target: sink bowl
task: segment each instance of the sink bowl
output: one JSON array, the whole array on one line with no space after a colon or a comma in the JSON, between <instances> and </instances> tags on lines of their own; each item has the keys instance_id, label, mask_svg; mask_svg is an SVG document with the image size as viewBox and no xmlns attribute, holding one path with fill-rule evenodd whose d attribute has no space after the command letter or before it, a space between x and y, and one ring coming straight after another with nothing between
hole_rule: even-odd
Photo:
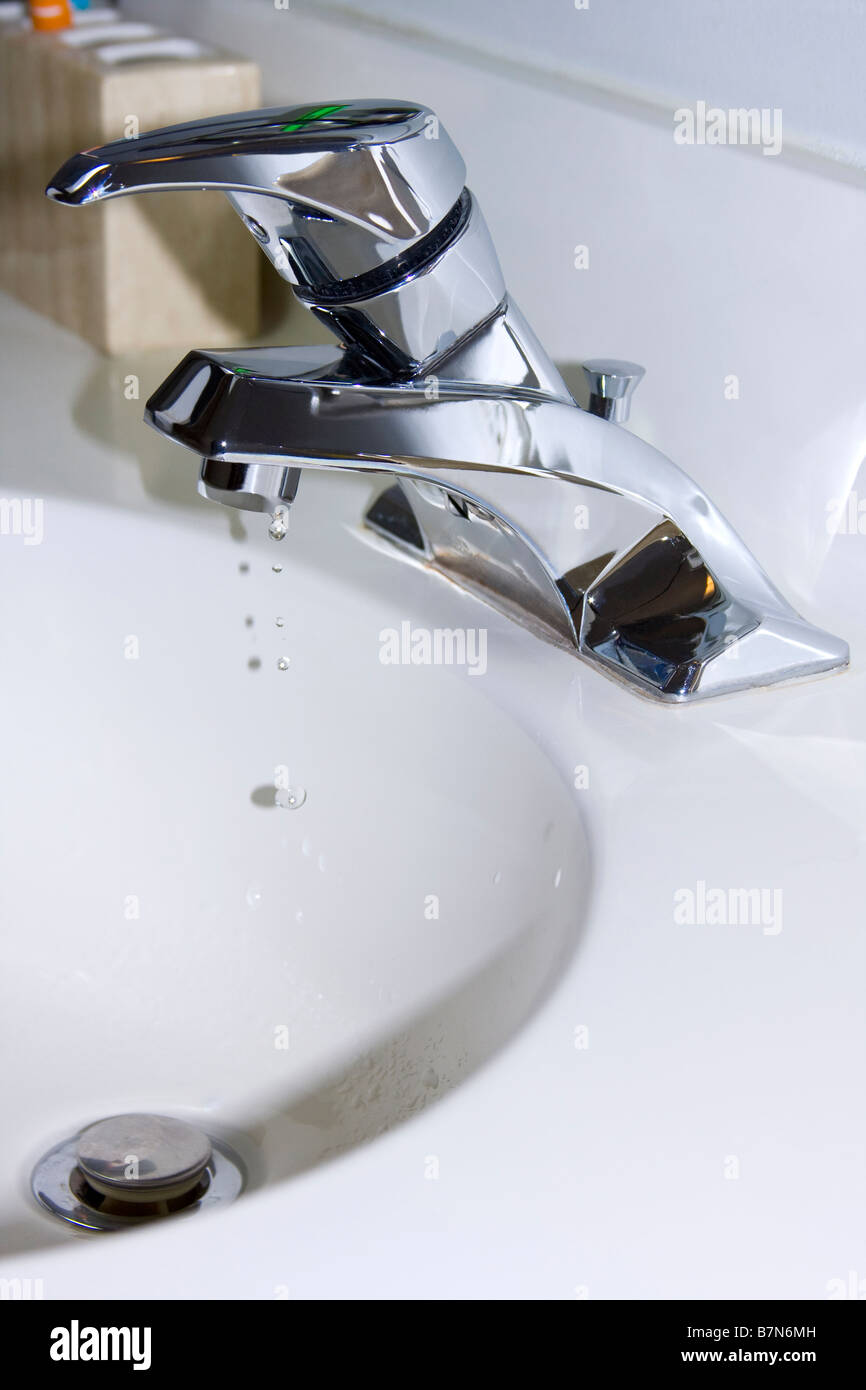
<instances>
[{"instance_id":1,"label":"sink bowl","mask_svg":"<svg viewBox=\"0 0 866 1390\"><path fill-rule=\"evenodd\" d=\"M18 735L7 749L2 820L3 967L0 1006L5 1048L17 1061L6 1095L7 1144L0 1160L0 1225L6 1253L69 1240L76 1231L41 1212L28 1194L29 1171L45 1149L102 1116L133 1110L175 1114L232 1139L253 1187L284 1180L393 1126L448 1091L503 1046L544 995L578 937L591 890L587 840L570 788L534 741L488 698L486 681L457 666L382 664L383 631L412 626L479 626L488 610L450 586L397 561L360 524L373 484L350 476L306 479L285 541L269 540L264 517L242 521L196 498L183 468L171 498L114 504L47 494L42 544L8 544L1 619L7 723Z\"/></svg>"}]
</instances>

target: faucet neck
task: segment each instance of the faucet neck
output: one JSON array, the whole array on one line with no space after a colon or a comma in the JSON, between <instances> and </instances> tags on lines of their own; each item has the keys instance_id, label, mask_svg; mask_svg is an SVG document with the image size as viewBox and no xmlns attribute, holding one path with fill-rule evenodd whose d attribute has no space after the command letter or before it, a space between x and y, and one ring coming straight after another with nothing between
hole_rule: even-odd
<instances>
[{"instance_id":1,"label":"faucet neck","mask_svg":"<svg viewBox=\"0 0 866 1390\"><path fill-rule=\"evenodd\" d=\"M564 380L514 300L507 294L492 316L463 338L437 360L433 369L437 377L451 386L465 381L474 394L489 388L497 393L508 391L532 392L570 404L574 401Z\"/></svg>"},{"instance_id":2,"label":"faucet neck","mask_svg":"<svg viewBox=\"0 0 866 1390\"><path fill-rule=\"evenodd\" d=\"M441 364L505 311L506 303L505 283L487 226L476 200L466 188L444 219L408 252L364 275L332 284L294 284L295 294L335 335L345 349L355 349L374 369L390 378L406 380L438 371Z\"/></svg>"}]
</instances>

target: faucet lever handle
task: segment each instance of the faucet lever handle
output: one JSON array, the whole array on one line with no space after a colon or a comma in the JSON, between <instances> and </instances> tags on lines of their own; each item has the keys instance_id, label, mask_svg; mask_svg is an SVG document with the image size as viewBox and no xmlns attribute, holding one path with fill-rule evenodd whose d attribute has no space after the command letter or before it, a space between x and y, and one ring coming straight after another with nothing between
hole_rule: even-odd
<instances>
[{"instance_id":1,"label":"faucet lever handle","mask_svg":"<svg viewBox=\"0 0 866 1390\"><path fill-rule=\"evenodd\" d=\"M167 127L73 155L56 173L45 191L52 200L75 206L130 193L178 189L223 191L282 276L301 289L327 288L382 273L382 267L400 258L411 259L411 251L452 215L462 196L466 171L461 156L430 110L411 103L367 100L242 112Z\"/></svg>"}]
</instances>

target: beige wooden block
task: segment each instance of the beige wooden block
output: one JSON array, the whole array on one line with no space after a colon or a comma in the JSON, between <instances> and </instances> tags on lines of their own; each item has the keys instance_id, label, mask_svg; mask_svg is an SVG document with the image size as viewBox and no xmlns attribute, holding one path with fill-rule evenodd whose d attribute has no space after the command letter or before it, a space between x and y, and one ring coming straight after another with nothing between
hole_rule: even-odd
<instances>
[{"instance_id":1,"label":"beige wooden block","mask_svg":"<svg viewBox=\"0 0 866 1390\"><path fill-rule=\"evenodd\" d=\"M219 54L179 60L145 60L113 67L102 62L95 51L68 48L54 36L0 29L0 285L108 353L122 355L131 351L176 346L229 347L256 335L259 318L260 252L220 193L176 192L134 196L83 209L68 209L44 198L45 183L70 154L140 131L215 114L255 108L260 104L259 70L252 62Z\"/></svg>"}]
</instances>

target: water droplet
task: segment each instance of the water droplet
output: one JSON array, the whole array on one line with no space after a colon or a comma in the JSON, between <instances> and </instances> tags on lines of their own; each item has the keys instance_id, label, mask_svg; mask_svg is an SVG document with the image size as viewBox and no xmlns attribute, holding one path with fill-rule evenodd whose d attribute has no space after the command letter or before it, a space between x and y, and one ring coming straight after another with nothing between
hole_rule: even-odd
<instances>
[{"instance_id":1,"label":"water droplet","mask_svg":"<svg viewBox=\"0 0 866 1390\"><path fill-rule=\"evenodd\" d=\"M248 627L252 627L254 624L254 617L251 615L247 615L245 618L245 625Z\"/></svg>"},{"instance_id":2,"label":"water droplet","mask_svg":"<svg viewBox=\"0 0 866 1390\"><path fill-rule=\"evenodd\" d=\"M496 870L493 876L493 881L494 885L498 885L502 879L502 874L501 870Z\"/></svg>"},{"instance_id":3,"label":"water droplet","mask_svg":"<svg viewBox=\"0 0 866 1390\"><path fill-rule=\"evenodd\" d=\"M249 563L245 562L241 562L238 567L240 573L244 574L248 573L250 568Z\"/></svg>"},{"instance_id":4,"label":"water droplet","mask_svg":"<svg viewBox=\"0 0 866 1390\"><path fill-rule=\"evenodd\" d=\"M278 564L274 564L272 567L272 571L277 574L282 573L282 565Z\"/></svg>"},{"instance_id":5,"label":"water droplet","mask_svg":"<svg viewBox=\"0 0 866 1390\"><path fill-rule=\"evenodd\" d=\"M326 857L324 853L320 853L317 862L318 868L320 872L325 872L326 868Z\"/></svg>"},{"instance_id":6,"label":"water droplet","mask_svg":"<svg viewBox=\"0 0 866 1390\"><path fill-rule=\"evenodd\" d=\"M280 505L275 508L272 519L268 529L268 533L271 539L279 541L285 538L289 528L289 510L287 506Z\"/></svg>"},{"instance_id":7,"label":"water droplet","mask_svg":"<svg viewBox=\"0 0 866 1390\"><path fill-rule=\"evenodd\" d=\"M284 628L284 619L281 617L277 617L275 621L278 628Z\"/></svg>"},{"instance_id":8,"label":"water droplet","mask_svg":"<svg viewBox=\"0 0 866 1390\"><path fill-rule=\"evenodd\" d=\"M289 658L285 657L280 657L277 662L278 669L284 671L289 669L290 663Z\"/></svg>"},{"instance_id":9,"label":"water droplet","mask_svg":"<svg viewBox=\"0 0 866 1390\"><path fill-rule=\"evenodd\" d=\"M557 869L554 879L554 887L557 888L560 886L562 880L563 872L561 867Z\"/></svg>"},{"instance_id":10,"label":"water droplet","mask_svg":"<svg viewBox=\"0 0 866 1390\"><path fill-rule=\"evenodd\" d=\"M302 909L298 909L295 914L295 919L298 924L302 924L304 919L304 914Z\"/></svg>"},{"instance_id":11,"label":"water droplet","mask_svg":"<svg viewBox=\"0 0 866 1390\"><path fill-rule=\"evenodd\" d=\"M297 786L289 788L280 788L275 792L274 801L276 806L287 809L297 809L305 803L307 793L303 787Z\"/></svg>"},{"instance_id":12,"label":"water droplet","mask_svg":"<svg viewBox=\"0 0 866 1390\"><path fill-rule=\"evenodd\" d=\"M257 885L251 885L246 892L246 900L249 907L254 910L261 906L263 898L263 890Z\"/></svg>"},{"instance_id":13,"label":"water droplet","mask_svg":"<svg viewBox=\"0 0 866 1390\"><path fill-rule=\"evenodd\" d=\"M252 670L256 670L260 668L262 663L260 657L254 656L248 659L248 668Z\"/></svg>"}]
</instances>

